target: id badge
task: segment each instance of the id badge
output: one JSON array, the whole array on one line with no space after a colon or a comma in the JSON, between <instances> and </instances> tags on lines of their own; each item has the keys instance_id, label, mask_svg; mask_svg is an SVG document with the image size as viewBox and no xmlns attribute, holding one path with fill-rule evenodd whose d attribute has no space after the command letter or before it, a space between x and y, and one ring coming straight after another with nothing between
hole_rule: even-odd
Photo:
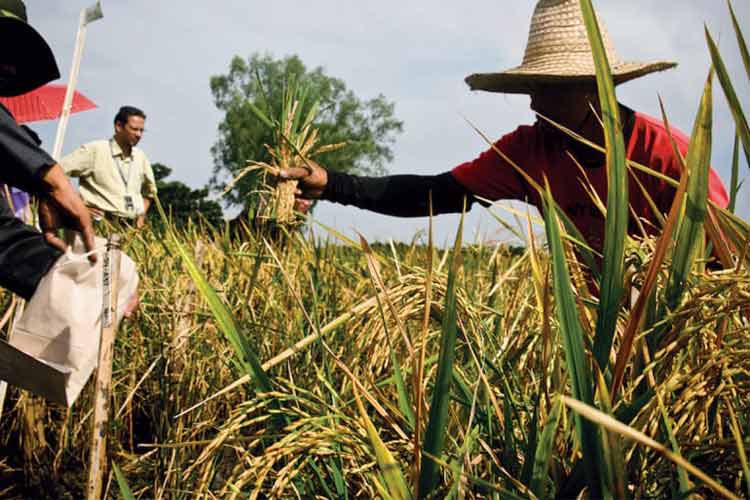
<instances>
[{"instance_id":1,"label":"id badge","mask_svg":"<svg viewBox=\"0 0 750 500\"><path fill-rule=\"evenodd\" d=\"M133 212L135 211L135 207L134 200L132 195L125 195L124 197L125 211L128 212Z\"/></svg>"}]
</instances>

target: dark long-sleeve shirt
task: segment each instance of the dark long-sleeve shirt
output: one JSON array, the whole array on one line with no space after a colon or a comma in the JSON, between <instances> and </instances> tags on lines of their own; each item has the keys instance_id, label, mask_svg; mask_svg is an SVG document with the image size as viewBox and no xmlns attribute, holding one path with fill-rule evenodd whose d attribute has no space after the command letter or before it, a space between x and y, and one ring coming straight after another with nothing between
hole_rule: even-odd
<instances>
[{"instance_id":1,"label":"dark long-sleeve shirt","mask_svg":"<svg viewBox=\"0 0 750 500\"><path fill-rule=\"evenodd\" d=\"M41 279L61 254L59 250L47 244L42 234L15 217L8 205L4 196L0 196L0 285L27 299L31 297ZM0 181L33 193L39 192L41 185L41 178L49 167L56 163L48 154L41 149L34 138L29 132L18 125L8 110L0 104Z\"/></svg>"},{"instance_id":2,"label":"dark long-sleeve shirt","mask_svg":"<svg viewBox=\"0 0 750 500\"><path fill-rule=\"evenodd\" d=\"M328 182L322 198L327 200L357 207L388 215L407 217L427 216L430 212L430 193L432 197L432 214L452 213L461 212L465 198L469 209L474 200L470 192L459 183L450 172L431 176L399 175L380 177L362 177L330 171L328 175Z\"/></svg>"}]
</instances>

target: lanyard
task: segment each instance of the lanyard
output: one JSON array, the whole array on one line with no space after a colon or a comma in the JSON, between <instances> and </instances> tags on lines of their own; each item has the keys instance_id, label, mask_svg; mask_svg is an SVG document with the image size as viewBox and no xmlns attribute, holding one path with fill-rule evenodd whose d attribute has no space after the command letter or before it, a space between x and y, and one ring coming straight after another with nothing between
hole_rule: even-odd
<instances>
[{"instance_id":1,"label":"lanyard","mask_svg":"<svg viewBox=\"0 0 750 500\"><path fill-rule=\"evenodd\" d=\"M123 171L123 168L120 160L115 154L111 142L109 144L112 157L117 167L118 172L123 183L125 188L126 194L128 191L129 177L132 170L132 159L131 162L131 168L128 169L128 176L126 177Z\"/></svg>"}]
</instances>

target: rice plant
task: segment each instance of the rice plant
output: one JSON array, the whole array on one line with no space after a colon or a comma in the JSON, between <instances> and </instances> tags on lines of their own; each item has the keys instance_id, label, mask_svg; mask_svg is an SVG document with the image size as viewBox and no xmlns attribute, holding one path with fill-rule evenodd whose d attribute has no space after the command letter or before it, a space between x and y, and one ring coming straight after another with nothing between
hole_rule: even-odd
<instances>
[{"instance_id":1,"label":"rice plant","mask_svg":"<svg viewBox=\"0 0 750 500\"><path fill-rule=\"evenodd\" d=\"M587 252L544 186L547 250L527 217L526 247L463 243L459 235L451 249L437 249L430 238L410 244L369 244L316 225L291 233L284 246L250 230L243 240L199 222L178 230L169 224L129 235L126 251L141 265L143 305L137 320L122 327L116 344L107 497L171 499L194 498L581 498L750 497L750 276L747 222L706 201L707 159L710 155L712 107L721 87L737 124L737 154L748 151L747 120L710 33L706 36L714 67L706 81L684 169L670 213L663 217L660 236L627 239L619 220L623 199L607 200L608 229L602 266L593 273L604 293L592 296L584 271ZM90 429L91 387L70 411L51 405L32 405L29 396L12 389L0 426L0 496L74 499L82 496ZM294 111L286 123L259 112L278 133L279 162L296 163L309 157L313 123ZM613 178L644 167L630 164L618 153L617 127L604 119ZM602 110L616 102L603 54L597 57ZM590 2L582 0L594 46L598 35ZM722 261L723 270L707 269L709 241ZM734 30L742 55L748 52L739 22Z\"/></svg>"}]
</instances>

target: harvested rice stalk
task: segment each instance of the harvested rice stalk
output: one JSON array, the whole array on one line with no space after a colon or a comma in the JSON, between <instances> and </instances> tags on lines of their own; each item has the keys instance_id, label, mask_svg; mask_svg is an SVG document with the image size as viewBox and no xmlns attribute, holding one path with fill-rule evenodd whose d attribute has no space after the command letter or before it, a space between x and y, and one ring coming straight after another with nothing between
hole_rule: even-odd
<instances>
[{"instance_id":1,"label":"harvested rice stalk","mask_svg":"<svg viewBox=\"0 0 750 500\"><path fill-rule=\"evenodd\" d=\"M282 179L278 177L279 171L284 168L302 167L312 171L310 161L314 156L342 148L346 143L319 146L318 141L319 131L313 126L318 110L318 102L306 107L307 89L292 82L285 91L279 120L273 120L250 102L250 107L258 119L272 129L274 137L274 144L265 146L271 158L270 163L254 161L249 161L247 166L228 186L225 192L231 190L241 178L252 172L261 171L259 189L253 192L253 196L258 196L257 203L250 203L257 206L255 219L262 226L281 226L287 228L293 228L301 224L301 220L294 210L295 194L298 184L298 180Z\"/></svg>"}]
</instances>

